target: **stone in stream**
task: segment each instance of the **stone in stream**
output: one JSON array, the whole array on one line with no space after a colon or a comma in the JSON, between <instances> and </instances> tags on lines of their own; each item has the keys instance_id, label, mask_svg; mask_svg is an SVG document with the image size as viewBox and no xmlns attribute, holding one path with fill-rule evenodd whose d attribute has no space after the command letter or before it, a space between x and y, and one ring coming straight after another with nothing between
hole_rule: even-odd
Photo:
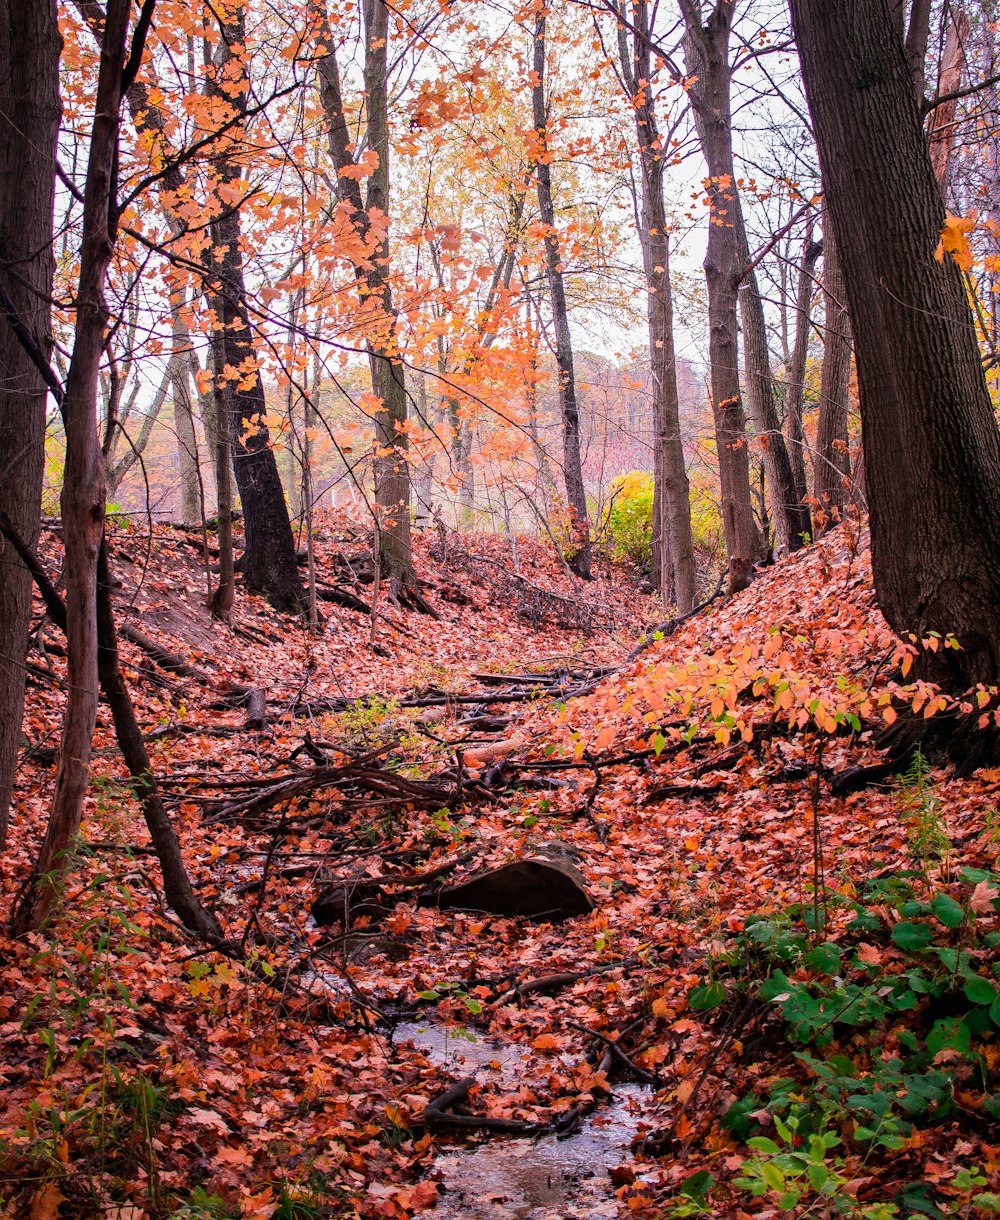
<instances>
[{"instance_id":1,"label":"stone in stream","mask_svg":"<svg viewBox=\"0 0 1000 1220\"><path fill-rule=\"evenodd\" d=\"M361 882L337 882L323 890L311 905L311 914L318 925L328 926L339 923L346 931L361 917L367 917L371 925L377 925L390 909L385 893L377 884Z\"/></svg>"},{"instance_id":2,"label":"stone in stream","mask_svg":"<svg viewBox=\"0 0 1000 1220\"><path fill-rule=\"evenodd\" d=\"M553 853L542 856L526 857L474 875L464 881L435 891L421 899L425 905L436 905L443 909L466 909L507 917L522 916L536 921L553 923L592 911L595 905L585 889L581 875L566 854Z\"/></svg>"}]
</instances>

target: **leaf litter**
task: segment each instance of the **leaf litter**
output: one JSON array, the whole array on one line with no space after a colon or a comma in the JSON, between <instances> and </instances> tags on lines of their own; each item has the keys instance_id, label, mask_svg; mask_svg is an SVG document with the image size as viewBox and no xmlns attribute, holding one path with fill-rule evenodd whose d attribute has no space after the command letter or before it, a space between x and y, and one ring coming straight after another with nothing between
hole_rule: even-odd
<instances>
[{"instance_id":1,"label":"leaf litter","mask_svg":"<svg viewBox=\"0 0 1000 1220\"><path fill-rule=\"evenodd\" d=\"M161 902L157 872L102 706L84 841L53 926L25 941L2 940L0 1191L9 1215L224 1215L406 1216L436 1206L465 1215L454 1161L486 1141L514 1165L532 1132L569 1167L574 1130L593 1136L612 1097L614 1165L601 1160L585 1188L569 1169L562 1200L533 1199L561 1216L678 1215L678 1187L704 1169L722 1184L711 1215L767 1215L775 1204L728 1187L747 1152L721 1118L778 1068L747 1048L769 1036L765 1017L736 1005L701 1012L690 1000L747 918L813 906L818 840L827 891L853 898L869 880L906 868L913 846L894 781L831 796L837 776L882 760L877 741L902 701L925 715L936 693L905 681L906 655L875 607L865 536L848 523L628 661L635 640L658 620L653 602L619 572L582 587L558 569L541 546L522 539L515 573L498 541L419 539L417 560L442 621L381 607L376 650L363 615L327 601L317 639L244 594L232 628L208 618L195 538L158 526L146 564L141 533L120 531L114 546L120 615L198 674L165 671L138 644L122 643L128 674L198 893L219 912L240 960L210 950L183 932ZM571 859L596 909L556 924L434 907L434 888L539 852ZM19 793L2 886L8 905L44 828L61 707L62 653L51 629L36 650ZM995 809L1000 770L963 778L941 766L930 773L949 867L996 868ZM948 1166L978 1166L994 1190L1000 1157L993 1130L958 1118L915 1133L905 1151L913 1176L940 1183ZM319 524L320 579L335 587L364 535L332 514ZM508 1070L443 1056L411 1029L508 1048ZM247 730L240 691L265 689L267 722ZM319 893L335 891L344 911L323 927L310 914ZM859 1155L845 1161L845 1174L878 1179ZM836 940L847 917L833 906L825 936ZM993 889L979 881L973 900L986 914Z\"/></svg>"}]
</instances>

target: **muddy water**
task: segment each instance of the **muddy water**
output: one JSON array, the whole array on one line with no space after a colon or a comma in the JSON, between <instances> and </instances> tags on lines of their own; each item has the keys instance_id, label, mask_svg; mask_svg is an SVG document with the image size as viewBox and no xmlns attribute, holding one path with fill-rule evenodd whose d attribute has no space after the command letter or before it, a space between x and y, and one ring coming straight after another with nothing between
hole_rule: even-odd
<instances>
[{"instance_id":1,"label":"muddy water","mask_svg":"<svg viewBox=\"0 0 1000 1220\"><path fill-rule=\"evenodd\" d=\"M649 1105L650 1091L641 1085L615 1085L614 1099L587 1118L578 1133L562 1139L549 1135L536 1140L487 1137L480 1144L442 1149L435 1165L442 1175L443 1196L434 1211L434 1220L614 1220L620 1213L607 1172L629 1158L629 1145L636 1130L643 1104ZM412 1023L398 1026L394 1041L411 1041L433 1061L447 1067L456 1077L475 1074L482 1081L500 1081L517 1088L520 1068L528 1056L523 1048L476 1036L474 1041L441 1026Z\"/></svg>"}]
</instances>

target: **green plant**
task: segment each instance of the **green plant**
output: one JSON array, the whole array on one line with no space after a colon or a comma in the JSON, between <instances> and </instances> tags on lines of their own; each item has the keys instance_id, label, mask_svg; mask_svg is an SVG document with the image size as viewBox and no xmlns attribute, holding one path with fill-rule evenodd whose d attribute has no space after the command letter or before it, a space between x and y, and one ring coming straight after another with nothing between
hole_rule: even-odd
<instances>
[{"instance_id":1,"label":"green plant","mask_svg":"<svg viewBox=\"0 0 1000 1220\"><path fill-rule=\"evenodd\" d=\"M192 1189L189 1200L170 1212L167 1220L228 1220L239 1215L239 1211L234 1209L222 1197L208 1193L203 1187L197 1186Z\"/></svg>"},{"instance_id":2,"label":"green plant","mask_svg":"<svg viewBox=\"0 0 1000 1220\"><path fill-rule=\"evenodd\" d=\"M610 500L602 518L599 533L602 549L613 559L634 564L644 571L649 569L652 559L653 513L654 484L652 475L645 472L631 472L615 479L610 486Z\"/></svg>"},{"instance_id":3,"label":"green plant","mask_svg":"<svg viewBox=\"0 0 1000 1220\"><path fill-rule=\"evenodd\" d=\"M395 738L399 727L397 717L400 709L397 701L374 695L367 698L354 700L344 711L332 718L332 727L351 742L369 748Z\"/></svg>"},{"instance_id":4,"label":"green plant","mask_svg":"<svg viewBox=\"0 0 1000 1220\"><path fill-rule=\"evenodd\" d=\"M953 886L930 885L923 870L879 877L858 902L829 894L853 915L838 938L814 943L816 911L809 905L766 917L749 917L743 932L712 961L709 977L689 993L689 1007L705 1012L735 1000L760 1004L780 1021L781 1037L768 1039L775 1047L786 1046L782 1061L798 1064L796 1075L774 1076L763 1089L738 1100L722 1121L736 1137L765 1152L744 1175L741 1188L775 1192L788 1200L808 1182L815 1193L832 1180L815 1167L821 1151L817 1139L835 1130L853 1156L882 1157L902 1147L914 1128L981 1114L984 1121L1000 1119L1000 1084L990 1049L1000 1032L1000 969L995 958L1000 942L1000 877L982 870L962 868ZM762 1110L799 1142L777 1155L757 1124Z\"/></svg>"},{"instance_id":5,"label":"green plant","mask_svg":"<svg viewBox=\"0 0 1000 1220\"><path fill-rule=\"evenodd\" d=\"M920 750L916 748L909 766L898 780L898 803L907 828L908 857L913 866L925 873L934 864L943 866L947 872L952 846L944 827L941 814L941 805L930 779L930 766Z\"/></svg>"},{"instance_id":6,"label":"green plant","mask_svg":"<svg viewBox=\"0 0 1000 1220\"><path fill-rule=\"evenodd\" d=\"M670 1202L667 1214L674 1220L692 1216L711 1215L715 1213L709 1196L715 1184L714 1176L706 1170L700 1170L681 1182L678 1188L677 1197Z\"/></svg>"},{"instance_id":7,"label":"green plant","mask_svg":"<svg viewBox=\"0 0 1000 1220\"><path fill-rule=\"evenodd\" d=\"M1000 858L1000 812L994 806L985 810L984 815L984 829L981 837L987 848L995 858Z\"/></svg>"}]
</instances>

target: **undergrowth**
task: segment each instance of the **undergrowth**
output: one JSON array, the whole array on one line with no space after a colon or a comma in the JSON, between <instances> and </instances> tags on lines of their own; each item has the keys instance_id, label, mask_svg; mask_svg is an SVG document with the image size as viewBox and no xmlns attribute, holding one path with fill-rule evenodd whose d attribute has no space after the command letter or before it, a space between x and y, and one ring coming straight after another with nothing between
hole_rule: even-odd
<instances>
[{"instance_id":1,"label":"undergrowth","mask_svg":"<svg viewBox=\"0 0 1000 1220\"><path fill-rule=\"evenodd\" d=\"M952 851L926 761L918 754L899 782L898 806L907 834L909 868L876 876L845 892L824 891L823 900L746 918L744 928L710 959L708 977L688 994L688 1006L709 1020L729 1020L743 1012L761 1033L746 1040L742 1064L759 1085L731 1104L721 1120L724 1130L750 1151L727 1188L800 1216L844 1215L859 1218L981 1216L1000 1213L1000 1195L988 1189L989 1179L980 1164L963 1165L944 1180L927 1181L920 1156L930 1130L947 1131L960 1151L963 1136L989 1133L1000 1117L1000 875L980 868L951 869ZM690 1177L673 1203L673 1215L713 1214L713 1200L723 1189L707 1171Z\"/></svg>"}]
</instances>

